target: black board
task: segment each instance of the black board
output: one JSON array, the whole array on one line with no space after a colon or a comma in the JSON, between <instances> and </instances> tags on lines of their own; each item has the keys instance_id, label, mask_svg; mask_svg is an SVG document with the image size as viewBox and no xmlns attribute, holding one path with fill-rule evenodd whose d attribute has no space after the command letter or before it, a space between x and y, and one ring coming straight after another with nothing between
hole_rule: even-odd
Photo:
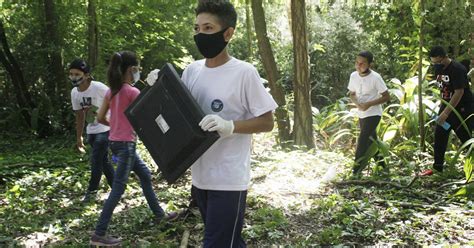
<instances>
[{"instance_id":1,"label":"black board","mask_svg":"<svg viewBox=\"0 0 474 248\"><path fill-rule=\"evenodd\" d=\"M170 184L175 182L219 137L218 132L205 132L200 128L198 124L204 116L204 114L200 107L190 93L171 64L167 63L161 70L157 80L153 86L148 86L141 91L139 95L131 105L126 109L125 114L130 122L139 138L140 138L158 166L164 177Z\"/></svg>"}]
</instances>

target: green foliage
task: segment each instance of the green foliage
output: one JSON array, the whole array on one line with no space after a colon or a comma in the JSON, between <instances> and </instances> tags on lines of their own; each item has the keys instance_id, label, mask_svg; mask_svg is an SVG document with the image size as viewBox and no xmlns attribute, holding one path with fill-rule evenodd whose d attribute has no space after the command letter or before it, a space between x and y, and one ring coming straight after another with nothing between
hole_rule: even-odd
<instances>
[{"instance_id":1,"label":"green foliage","mask_svg":"<svg viewBox=\"0 0 474 248\"><path fill-rule=\"evenodd\" d=\"M433 120L438 111L440 102L435 86L427 81L423 81L423 102L425 125L427 153L420 153L419 130L418 78L412 77L402 83L396 79L392 79L388 85L392 100L384 110L382 118L376 133L381 140L375 144L368 150L372 156L378 151L382 153L385 160L391 167L395 166L405 173L413 173L421 168L413 167L414 163L422 166L431 166L434 138L434 129L436 124ZM353 108L347 104L350 100L346 97L341 99L333 105L323 108L320 114L314 117L314 128L328 149L337 149L350 155L355 147L355 142L359 132L357 124L358 119ZM467 181L471 180L472 170L472 165L470 156L474 139L470 140L456 148L458 142L453 138L451 143L455 154L447 158L447 162L451 168L456 168L460 160L464 160L463 169ZM458 119L462 117L457 113ZM422 71L426 72L427 68Z\"/></svg>"},{"instance_id":2,"label":"green foliage","mask_svg":"<svg viewBox=\"0 0 474 248\"><path fill-rule=\"evenodd\" d=\"M19 112L14 94L8 94L4 92L16 92L7 76L4 84L0 84L0 92L2 96L0 102L0 116L5 116L9 121L3 123L6 129L17 127L28 128L27 123L33 123L33 131L37 131L43 127L37 126L39 118L51 124L54 131L63 132L72 128L74 121L73 113L71 109L69 95L60 96L60 104L56 103L51 96L45 93L50 73L48 53L52 50L60 49L66 75L68 63L78 56L87 60L87 1L55 1L56 10L59 15L58 26L58 35L65 45L59 48L53 47L45 35L44 7L41 1L3 1L0 14L5 24L6 34L12 52L19 64L34 102L38 108L34 110L29 110L33 116L32 120L25 120L20 116L13 114ZM173 62L179 69L183 69L191 60L193 56L198 56L192 37L192 31L194 15L193 8L196 2L190 1L177 1L173 2L153 1L123 2L98 1L97 9L99 37L99 63L92 73L96 80L106 82L105 74L108 61L113 52L125 50L130 50L135 52L140 56L143 69L142 77L155 68L160 68L166 62ZM59 82L65 84L70 90L70 82Z\"/></svg>"},{"instance_id":3,"label":"green foliage","mask_svg":"<svg viewBox=\"0 0 474 248\"><path fill-rule=\"evenodd\" d=\"M417 78L413 78L419 63L424 64L423 75L429 74L428 61L417 58L420 19L418 1L393 1L387 4L377 0L350 10L348 6L319 1L326 6L307 5L313 102L321 111L313 116L319 149L306 152L276 149L269 136L258 136L254 143L252 188L249 192L244 234L250 245L263 246L278 245L304 247L327 245L383 245L417 246L447 244L472 245L473 171L472 139L462 145L453 137L447 157L448 172L413 181L413 174L432 165L434 116L439 104L438 93L428 80L423 81L423 96L427 153L420 153ZM102 182L98 201L87 206L80 203L89 175L87 156L75 155L72 148L74 137L67 135L74 120L67 96L62 96L65 103L58 107L45 92L49 70L47 54L53 49L60 49L66 66L75 57L87 57L87 1L55 1L59 17L59 34L64 46L59 48L50 46L44 35L44 9L41 1L9 1L1 1L0 15L4 22L12 52L18 60L37 108L28 110L33 118L24 120L16 103L14 89L6 72L0 67L0 127L5 133L22 133L1 136L0 144L0 246L22 246L26 240L37 240L39 245L64 246L80 246L88 242L89 232L94 226L109 188ZM195 1L98 1L99 43L100 49L99 62L93 73L97 80L104 81L107 61L113 52L127 49L138 52L144 76L152 69L171 61L181 70L193 58L200 58L192 38ZM376 169L370 170L359 184L344 184L349 173L358 132L357 117L345 94L348 76L353 69L354 54L363 49L373 50L375 57L375 69L387 78L404 78L403 82L396 79L387 81L392 99L385 107L382 120L377 131L380 142L372 148L382 153L391 170L390 177L378 177ZM125 239L124 246L177 247L184 231L191 230L190 246L200 246L204 229L198 212L174 223L158 225L154 224L138 183L133 177L111 225L111 232ZM426 7L426 49L432 45L443 44L455 58L465 56L468 43L461 44L472 26L467 1L430 1ZM264 1L269 36L282 77L280 83L284 85L291 101L293 58L287 6L284 1ZM176 185L167 185L162 181L157 166L150 166L154 176L154 185L161 203L169 210L177 210L187 205L190 185L189 173ZM248 43L243 1L235 1L239 12L238 30L230 46L231 54L254 64L263 72L262 66L258 59L255 41ZM29 123L38 130L41 117L49 122L55 130L67 136L38 139L25 129ZM140 143L139 153L150 165L151 158ZM61 117L61 108L71 114ZM373 180L383 180L373 186Z\"/></svg>"},{"instance_id":4,"label":"green foliage","mask_svg":"<svg viewBox=\"0 0 474 248\"><path fill-rule=\"evenodd\" d=\"M470 184L463 186L454 194L454 196L458 196L465 197L473 198L474 196L474 184L470 183ZM472 176L472 173L471 174Z\"/></svg>"},{"instance_id":5,"label":"green foliage","mask_svg":"<svg viewBox=\"0 0 474 248\"><path fill-rule=\"evenodd\" d=\"M108 60L113 52L125 50L135 51L141 57L141 62L144 72L148 72L155 68L160 68L166 62L172 62L182 69L189 63L190 50L195 54L194 42L192 38L194 14L193 9L194 5L187 1L169 3L152 1L146 2L123 2L115 4L104 3L99 5L98 14L100 18L101 25L100 30L100 41L102 45L101 56L104 62Z\"/></svg>"},{"instance_id":6,"label":"green foliage","mask_svg":"<svg viewBox=\"0 0 474 248\"><path fill-rule=\"evenodd\" d=\"M254 240L258 241L263 239L277 243L285 236L286 230L284 229L288 226L287 220L282 210L273 208L266 206L261 206L255 207L251 205L252 203L249 203L249 207L255 208L255 211L251 211L249 215L250 221L247 225L243 232L244 236L250 240ZM248 201L252 202L252 198Z\"/></svg>"},{"instance_id":7,"label":"green foliage","mask_svg":"<svg viewBox=\"0 0 474 248\"><path fill-rule=\"evenodd\" d=\"M263 5L265 12L265 17L267 24L267 33L274 55L279 72L280 79L278 83L282 85L287 94L291 94L292 90L293 64L293 51L291 31L288 15L288 10L284 1L263 1ZM238 56L240 56L257 67L260 74L263 78L267 78L266 73L261 62L259 54L253 56L254 60L251 60L252 57L244 57L244 50L236 53L233 48L238 46L245 47L239 37L244 38L247 34L244 35L244 27L241 27L237 32L242 34L242 36L237 35L235 39L231 42L236 45L231 45L232 52ZM252 46L254 53L258 52L256 40L255 38ZM240 11L241 15L245 12Z\"/></svg>"},{"instance_id":8,"label":"green foliage","mask_svg":"<svg viewBox=\"0 0 474 248\"><path fill-rule=\"evenodd\" d=\"M260 62L258 52L258 48L256 40L256 36L254 32L254 28L252 15L250 6L247 7L245 3L238 3L238 1L235 1L234 5L238 14L237 26L233 36L232 40L229 44L229 53L234 57L248 62L256 65ZM247 26L247 11L249 11L250 21L250 27Z\"/></svg>"},{"instance_id":9,"label":"green foliage","mask_svg":"<svg viewBox=\"0 0 474 248\"><path fill-rule=\"evenodd\" d=\"M326 107L322 109L321 114L315 116L315 121L313 122L315 127L315 131L320 133L324 140L324 144L331 146L335 144L339 144L341 145L346 144L346 147L350 147L353 145L353 141L357 136L357 127L356 123L357 117L356 112L347 110L351 106L348 106L349 98L343 98L331 106Z\"/></svg>"},{"instance_id":10,"label":"green foliage","mask_svg":"<svg viewBox=\"0 0 474 248\"><path fill-rule=\"evenodd\" d=\"M327 245L386 245L415 246L445 244L473 245L469 241L471 228L469 213L474 207L472 201L465 197L450 197L455 188L446 186L438 187L448 178L436 177L419 180L417 185L411 188L392 188L389 183L408 183L411 174L397 169L385 186L340 185L349 170L348 158L336 153L317 150L307 152L278 150L267 135L258 135L254 141L253 171L252 186L249 192L243 233L249 245L258 247L274 245L305 247ZM72 152L72 147L64 144L73 143L74 137L59 137L40 141L33 136L11 136L2 138L1 168L9 164L18 163L24 164L24 168L36 166L22 174L8 175L9 180L0 183L0 246L23 246L28 242L46 246L82 246L88 243L89 234L96 222L109 188L103 181L99 191L98 201L88 205L79 203L87 186L89 171L87 162ZM190 231L189 245L194 247L201 244L204 231L202 221L196 209L186 217L172 223L156 225L152 221L152 214L146 203L137 180L131 177L126 191L111 222L110 233L124 239L123 246L144 247L177 247L185 230ZM169 210L180 209L187 205L189 197L190 179L188 174L175 185L167 185L153 166L154 186L162 206ZM151 159L140 144L139 152L147 162ZM333 184L323 179L332 170L337 171L332 178ZM473 189L470 183L461 194ZM376 177L367 177L368 182ZM36 161L35 165L26 165Z\"/></svg>"},{"instance_id":11,"label":"green foliage","mask_svg":"<svg viewBox=\"0 0 474 248\"><path fill-rule=\"evenodd\" d=\"M347 91L347 86L350 73L354 70L354 63L357 53L366 48L369 37L364 33L360 25L350 14L350 10L339 5L334 5L326 12L320 12L319 8L312 8L308 10L308 27L309 31L311 72L312 98L312 104L318 108L329 105L337 99L341 98Z\"/></svg>"},{"instance_id":12,"label":"green foliage","mask_svg":"<svg viewBox=\"0 0 474 248\"><path fill-rule=\"evenodd\" d=\"M44 168L60 168L65 166L69 163L79 163L81 164L87 161L87 157L80 156L74 153L73 146L75 138L73 137L50 138L50 140L39 139L28 134L20 135L15 134L5 135L1 135L0 144L2 148L0 151L0 177L4 181L13 180L26 174L35 173ZM57 150L64 151L58 154Z\"/></svg>"},{"instance_id":13,"label":"green foliage","mask_svg":"<svg viewBox=\"0 0 474 248\"><path fill-rule=\"evenodd\" d=\"M425 1L425 11L421 14L419 7L419 1L396 1L389 3L376 2L355 8L352 13L353 17L360 22L366 34L370 37L366 44L375 54L376 69L383 75L389 78L408 78L416 72L418 62L419 30L422 14L425 19L424 34L425 43L427 48L437 45L442 45L447 48L451 56L455 58L466 53L470 44L461 45L472 30L473 22L469 8L469 0L462 1Z\"/></svg>"},{"instance_id":14,"label":"green foliage","mask_svg":"<svg viewBox=\"0 0 474 248\"><path fill-rule=\"evenodd\" d=\"M452 57L459 60L466 57L469 48L472 48L473 44L465 43L462 41L468 39L469 33L472 33L472 28L474 24L474 20L472 18L472 3L468 0L464 0L460 1L426 1L426 8L427 33L429 33L432 38L432 45L436 44L444 46Z\"/></svg>"},{"instance_id":15,"label":"green foliage","mask_svg":"<svg viewBox=\"0 0 474 248\"><path fill-rule=\"evenodd\" d=\"M102 204L109 189L104 179L99 190L99 200L89 205L80 203L83 195L87 188L89 176L89 167L87 159L75 153L70 144L74 143L74 137L55 137L48 140L40 140L33 136L20 136L2 137L0 146L6 148L0 152L0 175L4 180L0 182L0 217L2 221L0 225L0 245L25 245L26 240L34 240L40 244L46 244L58 246L76 246L88 243L89 231L93 229L102 208ZM173 225L157 224L153 223L153 216L144 199L138 181L132 175L122 201L126 202L114 216L110 229L118 235L126 237L125 246L134 246L146 244L163 247L174 247L179 241L177 235L191 228L181 221ZM189 185L184 185L180 188L171 187L165 190L162 184L155 189L160 189L157 193L159 199L167 199L167 206L161 204L165 209L172 210L183 207L187 202L189 195ZM197 218L189 217L193 223L201 220Z\"/></svg>"}]
</instances>

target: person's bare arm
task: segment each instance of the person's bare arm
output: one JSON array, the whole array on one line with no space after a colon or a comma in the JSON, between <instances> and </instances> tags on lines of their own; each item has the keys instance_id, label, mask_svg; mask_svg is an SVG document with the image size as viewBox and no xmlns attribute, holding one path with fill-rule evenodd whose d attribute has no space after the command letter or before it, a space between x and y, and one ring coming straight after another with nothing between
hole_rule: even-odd
<instances>
[{"instance_id":1,"label":"person's bare arm","mask_svg":"<svg viewBox=\"0 0 474 248\"><path fill-rule=\"evenodd\" d=\"M274 125L273 116L272 112L271 111L257 117L247 120L238 121L234 121L234 133L242 133L246 134L262 132L268 132L272 130Z\"/></svg>"},{"instance_id":2,"label":"person's bare arm","mask_svg":"<svg viewBox=\"0 0 474 248\"><path fill-rule=\"evenodd\" d=\"M352 104L353 102L358 109L359 107L359 103L357 99L356 92L350 91L349 92L349 96L352 102Z\"/></svg>"},{"instance_id":3,"label":"person's bare arm","mask_svg":"<svg viewBox=\"0 0 474 248\"><path fill-rule=\"evenodd\" d=\"M105 97L97 115L97 119L99 123L109 126L109 122L106 117L106 114L109 109L109 101L107 97Z\"/></svg>"},{"instance_id":4,"label":"person's bare arm","mask_svg":"<svg viewBox=\"0 0 474 248\"><path fill-rule=\"evenodd\" d=\"M76 147L78 150L78 151L82 153L85 152L85 147L83 141L83 134L85 119L85 113L83 109L75 111L76 131Z\"/></svg>"}]
</instances>

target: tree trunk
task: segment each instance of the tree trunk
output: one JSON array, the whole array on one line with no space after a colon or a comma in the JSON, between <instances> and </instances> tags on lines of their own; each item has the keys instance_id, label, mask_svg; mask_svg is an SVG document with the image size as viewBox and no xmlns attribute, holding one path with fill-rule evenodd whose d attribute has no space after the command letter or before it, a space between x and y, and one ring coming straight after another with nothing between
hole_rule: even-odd
<instances>
[{"instance_id":1,"label":"tree trunk","mask_svg":"<svg viewBox=\"0 0 474 248\"><path fill-rule=\"evenodd\" d=\"M454 13L463 13L464 5L465 4L463 0L461 4L459 0L457 0L452 2L454 11ZM453 44L453 56L456 60L460 54L461 47L458 41ZM458 31L454 33L453 34L452 40L463 40L465 34L460 32L462 31L459 29L455 29ZM474 2L473 0L472 0L471 0L473 4Z\"/></svg>"},{"instance_id":2,"label":"tree trunk","mask_svg":"<svg viewBox=\"0 0 474 248\"><path fill-rule=\"evenodd\" d=\"M291 24L293 40L294 62L294 77L293 82L295 107L294 114L294 121L293 134L296 145L304 145L309 148L314 148L314 143L312 121L312 115L310 94L309 71L308 45L306 27L306 21L305 0L291 0Z\"/></svg>"},{"instance_id":3,"label":"tree trunk","mask_svg":"<svg viewBox=\"0 0 474 248\"><path fill-rule=\"evenodd\" d=\"M95 68L97 64L98 60L98 53L99 55L98 48L99 50L98 41L98 30L96 10L97 0L88 0L88 61L89 65L91 68Z\"/></svg>"},{"instance_id":4,"label":"tree trunk","mask_svg":"<svg viewBox=\"0 0 474 248\"><path fill-rule=\"evenodd\" d=\"M52 109L43 109L41 115L45 115L49 122L54 120L62 127L69 129L73 124L68 120L68 115L71 113L70 108L70 103L69 99L70 95L69 91L71 87L66 78L62 52L63 50L63 46L59 31L59 16L56 10L55 0L43 0L44 4L45 23L44 24L45 33L44 42L48 49L47 48L46 60L48 64L45 81L45 89L46 93L50 98Z\"/></svg>"},{"instance_id":5,"label":"tree trunk","mask_svg":"<svg viewBox=\"0 0 474 248\"><path fill-rule=\"evenodd\" d=\"M284 90L279 82L280 77L278 71L277 66L271 46L270 42L267 35L267 30L266 26L265 15L262 4L262 0L251 0L255 29L260 55L267 75L270 88L270 92L277 103L279 107L276 109L275 113L279 136L277 140L280 145L284 145L290 138L290 128L288 112L286 108L286 103Z\"/></svg>"},{"instance_id":6,"label":"tree trunk","mask_svg":"<svg viewBox=\"0 0 474 248\"><path fill-rule=\"evenodd\" d=\"M247 40L247 50L248 58L250 58L253 54L252 43L252 28L250 8L250 0L246 0L245 4L246 16L246 22Z\"/></svg>"},{"instance_id":7,"label":"tree trunk","mask_svg":"<svg viewBox=\"0 0 474 248\"><path fill-rule=\"evenodd\" d=\"M423 90L422 88L424 76L423 78L423 60L424 56L423 52L424 40L424 0L420 0L420 6L419 4L421 22L420 20L419 41L419 53L418 76L418 88L419 116L420 138L420 143L421 151L425 153L425 130L424 115L425 111L424 110L422 94Z\"/></svg>"},{"instance_id":8,"label":"tree trunk","mask_svg":"<svg viewBox=\"0 0 474 248\"><path fill-rule=\"evenodd\" d=\"M0 19L0 41L1 45L0 54L0 61L8 73L10 75L15 93L15 97L20 108L21 113L25 120L28 125L31 125L31 114L28 112L36 107L32 100L30 95L25 81L24 80L23 74L16 60L12 54L10 50L6 36L4 27L3 20Z\"/></svg>"},{"instance_id":9,"label":"tree trunk","mask_svg":"<svg viewBox=\"0 0 474 248\"><path fill-rule=\"evenodd\" d=\"M55 100L52 105L56 107L63 105L62 101L69 95L67 87L63 64L62 53L61 54L62 49L61 42L58 31L59 18L55 9L55 5L54 0L44 0L45 26L45 42L49 45L47 55L47 60L49 64L46 81L46 93L50 96L57 96L51 98Z\"/></svg>"},{"instance_id":10,"label":"tree trunk","mask_svg":"<svg viewBox=\"0 0 474 248\"><path fill-rule=\"evenodd\" d=\"M24 79L21 69L17 61L11 52L8 44L2 19L0 19L0 41L1 45L0 52L0 62L4 67L10 76L12 81L14 91L21 114L30 128L35 128L38 133L41 137L47 137L51 132L52 128L50 122L40 116L33 118L31 113L37 111L37 107L28 89L28 85Z\"/></svg>"}]
</instances>

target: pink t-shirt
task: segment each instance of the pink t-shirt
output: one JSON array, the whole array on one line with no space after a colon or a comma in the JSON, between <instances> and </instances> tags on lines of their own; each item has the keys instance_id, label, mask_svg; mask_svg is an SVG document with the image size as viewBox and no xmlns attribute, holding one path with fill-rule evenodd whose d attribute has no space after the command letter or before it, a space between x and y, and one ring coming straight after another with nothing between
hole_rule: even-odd
<instances>
[{"instance_id":1,"label":"pink t-shirt","mask_svg":"<svg viewBox=\"0 0 474 248\"><path fill-rule=\"evenodd\" d=\"M134 100L138 96L140 92L139 90L133 87L128 84L124 84L120 90L111 100L109 104L110 112L111 113L109 122L110 126L109 140L114 141L136 141L136 136L134 130L124 113L126 109ZM105 96L110 100L111 92L109 89Z\"/></svg>"}]
</instances>

